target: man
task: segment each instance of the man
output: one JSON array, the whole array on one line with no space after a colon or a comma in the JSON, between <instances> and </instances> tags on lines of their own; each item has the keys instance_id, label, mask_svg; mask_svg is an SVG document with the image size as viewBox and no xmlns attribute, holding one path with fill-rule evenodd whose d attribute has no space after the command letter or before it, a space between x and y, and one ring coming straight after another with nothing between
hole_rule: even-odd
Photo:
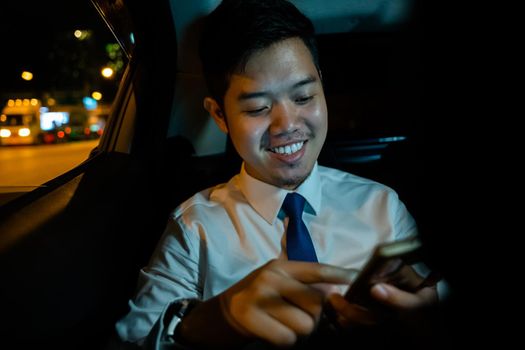
<instances>
[{"instance_id":1,"label":"man","mask_svg":"<svg viewBox=\"0 0 525 350\"><path fill-rule=\"evenodd\" d=\"M344 301L339 285L347 285L377 243L407 236L416 232L415 223L394 191L378 183L336 170L318 166L317 160L327 134L327 109L318 62L312 23L289 2L282 0L225 0L207 17L201 43L201 59L210 94L204 101L204 106L223 132L227 133L243 161L242 171L228 182L198 193L176 209L148 266L141 271L137 297L130 302L131 312L116 325L122 340L140 343L184 344L190 347L210 346L231 348L258 341L279 346L288 346L311 334L318 326L324 304L329 303L334 310L341 325L370 324L376 322L372 312ZM292 245L287 239L291 225L300 226L282 206L289 193L296 193L305 199L303 219L314 249L308 261L292 261L290 250ZM414 294L381 283L371 290L375 298L396 309L412 308L435 300L435 289L425 288Z\"/></svg>"}]
</instances>

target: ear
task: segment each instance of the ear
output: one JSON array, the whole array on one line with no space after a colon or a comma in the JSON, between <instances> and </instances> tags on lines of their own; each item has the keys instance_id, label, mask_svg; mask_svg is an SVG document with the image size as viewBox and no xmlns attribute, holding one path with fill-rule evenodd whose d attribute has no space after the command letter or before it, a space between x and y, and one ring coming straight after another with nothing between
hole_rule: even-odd
<instances>
[{"instance_id":1,"label":"ear","mask_svg":"<svg viewBox=\"0 0 525 350\"><path fill-rule=\"evenodd\" d=\"M221 130L222 131L227 134L228 132L228 128L227 123L225 117L225 115L216 100L210 97L205 97L203 103L204 107L209 113L213 118L216 123Z\"/></svg>"}]
</instances>

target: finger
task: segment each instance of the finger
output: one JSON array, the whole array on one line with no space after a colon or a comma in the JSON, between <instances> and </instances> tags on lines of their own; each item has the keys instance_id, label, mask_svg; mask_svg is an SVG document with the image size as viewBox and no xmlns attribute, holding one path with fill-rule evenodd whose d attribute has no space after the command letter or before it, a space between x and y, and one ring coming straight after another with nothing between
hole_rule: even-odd
<instances>
[{"instance_id":1,"label":"finger","mask_svg":"<svg viewBox=\"0 0 525 350\"><path fill-rule=\"evenodd\" d=\"M393 284L401 287L406 290L413 290L417 289L419 285L423 282L424 278L415 271L413 267L409 265L404 265L396 277Z\"/></svg>"},{"instance_id":2,"label":"finger","mask_svg":"<svg viewBox=\"0 0 525 350\"><path fill-rule=\"evenodd\" d=\"M278 298L272 298L264 301L263 309L278 322L284 325L294 332L298 336L304 336L310 334L314 329L318 319L320 318L321 304L319 301L317 308L318 310L317 315L313 315L308 311L297 306L284 299Z\"/></svg>"},{"instance_id":3,"label":"finger","mask_svg":"<svg viewBox=\"0 0 525 350\"><path fill-rule=\"evenodd\" d=\"M256 337L264 340L279 347L293 345L297 340L297 335L291 328L264 311L258 310L254 310L254 312L244 318L243 326Z\"/></svg>"},{"instance_id":4,"label":"finger","mask_svg":"<svg viewBox=\"0 0 525 350\"><path fill-rule=\"evenodd\" d=\"M360 306L356 304L352 304L345 300L343 296L338 294L333 294L328 297L328 301L330 305L337 314L337 319L341 326L345 327L351 325L372 325L377 323L377 319L371 312Z\"/></svg>"},{"instance_id":5,"label":"finger","mask_svg":"<svg viewBox=\"0 0 525 350\"><path fill-rule=\"evenodd\" d=\"M223 311L230 323L242 334L261 337L275 344L285 345L296 340L297 336L303 336L311 333L320 317L324 297L320 291L294 280L281 279L277 284L279 288L271 291L267 290L262 294L257 293L246 295L241 293L233 296L230 303L224 296ZM263 327L269 329L269 332L259 329ZM271 323L269 318L273 319ZM293 336L288 333L292 332Z\"/></svg>"},{"instance_id":6,"label":"finger","mask_svg":"<svg viewBox=\"0 0 525 350\"><path fill-rule=\"evenodd\" d=\"M312 283L314 284L309 284L310 287L314 288L319 291L326 297L327 297L331 294L337 293L341 295L342 291L341 285L330 284L326 283Z\"/></svg>"},{"instance_id":7,"label":"finger","mask_svg":"<svg viewBox=\"0 0 525 350\"><path fill-rule=\"evenodd\" d=\"M347 269L335 266L324 264L308 262L294 261L274 260L271 267L281 270L283 273L292 278L308 284L315 283L349 283L355 275L355 270L351 269Z\"/></svg>"},{"instance_id":8,"label":"finger","mask_svg":"<svg viewBox=\"0 0 525 350\"><path fill-rule=\"evenodd\" d=\"M432 303L437 300L437 294L434 287L429 287L423 288L415 293L407 292L388 284L380 283L372 287L371 292L372 295L375 299L384 304L389 305L397 309L404 310L418 308Z\"/></svg>"},{"instance_id":9,"label":"finger","mask_svg":"<svg viewBox=\"0 0 525 350\"><path fill-rule=\"evenodd\" d=\"M255 303L251 303L247 300L243 302L244 296L242 294L234 296L231 301L224 293L219 298L222 312L225 319L240 334L248 338L259 338L279 346L286 346L294 344L297 338L296 334L287 326L279 321L269 314L267 310L260 305L260 301ZM273 296L266 299L277 298L279 296ZM241 299L236 302L233 299Z\"/></svg>"},{"instance_id":10,"label":"finger","mask_svg":"<svg viewBox=\"0 0 525 350\"><path fill-rule=\"evenodd\" d=\"M280 295L291 303L310 314L316 322L319 320L324 300L331 294L340 292L339 288L341 283L348 284L350 280L354 279L359 270L352 269L345 269L333 266L306 262L274 260L260 273L259 278L263 278L268 281L273 280L271 286L276 286ZM336 285L327 283L327 281L340 284ZM262 283L265 285L270 285L270 283ZM278 282L273 279L279 278ZM320 280L324 282L316 282Z\"/></svg>"},{"instance_id":11,"label":"finger","mask_svg":"<svg viewBox=\"0 0 525 350\"><path fill-rule=\"evenodd\" d=\"M228 316L231 324L241 332L248 333L254 332L250 329L245 329L246 320L252 319L254 313L264 313L268 314L297 334L309 334L313 329L320 316L325 297L321 291L308 285L289 277L282 273L276 273L276 268L266 268L257 273L244 284L230 289L224 293L222 299L223 311Z\"/></svg>"},{"instance_id":12,"label":"finger","mask_svg":"<svg viewBox=\"0 0 525 350\"><path fill-rule=\"evenodd\" d=\"M319 319L326 296L320 289L308 284L306 284L291 278L282 278L279 282L275 283L276 291L283 303L289 304L294 307L299 309L308 314L314 323ZM269 305L260 305L264 308L274 304L274 297L269 299L263 299L263 303L268 300Z\"/></svg>"}]
</instances>

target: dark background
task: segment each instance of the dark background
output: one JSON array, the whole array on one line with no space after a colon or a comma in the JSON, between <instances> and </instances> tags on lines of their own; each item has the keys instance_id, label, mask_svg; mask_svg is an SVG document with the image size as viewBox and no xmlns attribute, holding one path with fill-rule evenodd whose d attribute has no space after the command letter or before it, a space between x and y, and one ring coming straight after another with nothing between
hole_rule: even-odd
<instances>
[{"instance_id":1,"label":"dark background","mask_svg":"<svg viewBox=\"0 0 525 350\"><path fill-rule=\"evenodd\" d=\"M114 89L115 81L104 81L100 76L100 68L108 62L105 44L116 42L90 1L59 1L16 1L2 2L0 9L2 16L0 23L0 36L2 44L2 63L0 67L0 96L6 98L11 94L24 93L30 95L38 94L43 91L64 90L64 89L81 90L88 84L94 89L100 89L108 92ZM76 29L93 31L93 35L88 40L80 41L72 35ZM21 79L20 75L23 70L33 72L33 81L26 81Z\"/></svg>"}]
</instances>

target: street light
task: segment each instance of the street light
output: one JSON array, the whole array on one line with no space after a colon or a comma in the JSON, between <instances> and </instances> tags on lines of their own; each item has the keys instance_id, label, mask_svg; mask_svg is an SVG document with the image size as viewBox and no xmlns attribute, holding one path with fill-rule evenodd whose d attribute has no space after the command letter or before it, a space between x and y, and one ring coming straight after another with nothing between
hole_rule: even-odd
<instances>
[{"instance_id":1,"label":"street light","mask_svg":"<svg viewBox=\"0 0 525 350\"><path fill-rule=\"evenodd\" d=\"M92 96L92 98L98 101L101 100L102 96L102 95L103 94L98 91L94 91L91 96Z\"/></svg>"},{"instance_id":2,"label":"street light","mask_svg":"<svg viewBox=\"0 0 525 350\"><path fill-rule=\"evenodd\" d=\"M92 32L91 30L80 30L78 29L74 31L73 34L78 40L82 41L89 38L91 36Z\"/></svg>"},{"instance_id":3,"label":"street light","mask_svg":"<svg viewBox=\"0 0 525 350\"><path fill-rule=\"evenodd\" d=\"M103 77L108 79L112 77L114 73L114 70L112 68L108 67L104 67L101 71L101 73Z\"/></svg>"},{"instance_id":4,"label":"street light","mask_svg":"<svg viewBox=\"0 0 525 350\"><path fill-rule=\"evenodd\" d=\"M33 76L33 74L31 72L27 71L23 71L21 75L22 79L28 81L32 80Z\"/></svg>"}]
</instances>

